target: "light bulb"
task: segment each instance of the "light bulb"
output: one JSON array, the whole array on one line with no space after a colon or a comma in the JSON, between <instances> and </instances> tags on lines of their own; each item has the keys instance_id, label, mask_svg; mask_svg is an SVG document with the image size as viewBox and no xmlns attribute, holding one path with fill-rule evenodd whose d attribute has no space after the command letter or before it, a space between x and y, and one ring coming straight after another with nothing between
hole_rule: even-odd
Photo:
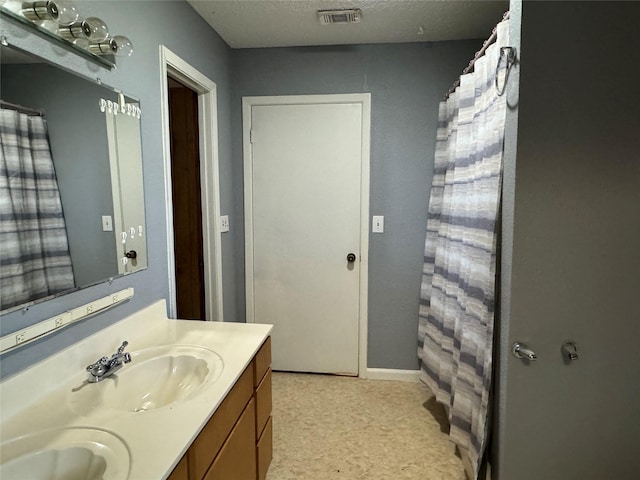
<instances>
[{"instance_id":1,"label":"light bulb","mask_svg":"<svg viewBox=\"0 0 640 480\"><path fill-rule=\"evenodd\" d=\"M113 37L111 41L113 53L117 56L131 56L133 52L133 46L130 40L124 36L118 35Z\"/></svg>"},{"instance_id":2,"label":"light bulb","mask_svg":"<svg viewBox=\"0 0 640 480\"><path fill-rule=\"evenodd\" d=\"M50 1L47 3L52 4L51 9L58 12L55 18L53 18L59 25L64 26L68 26L72 24L78 20L79 14L76 6L73 2L64 0L58 0L54 1Z\"/></svg>"},{"instance_id":3,"label":"light bulb","mask_svg":"<svg viewBox=\"0 0 640 480\"><path fill-rule=\"evenodd\" d=\"M91 42L95 43L99 43L104 42L108 38L109 34L107 26L105 22L99 18L95 17L90 17L85 20L89 32L87 36Z\"/></svg>"}]
</instances>

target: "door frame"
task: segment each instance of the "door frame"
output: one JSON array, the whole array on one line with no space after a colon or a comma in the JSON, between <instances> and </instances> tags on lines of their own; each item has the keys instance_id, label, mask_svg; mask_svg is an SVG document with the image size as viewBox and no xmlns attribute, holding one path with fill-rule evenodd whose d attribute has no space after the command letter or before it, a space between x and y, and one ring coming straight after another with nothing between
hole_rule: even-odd
<instances>
[{"instance_id":1,"label":"door frame","mask_svg":"<svg viewBox=\"0 0 640 480\"><path fill-rule=\"evenodd\" d=\"M245 279L246 319L247 323L255 323L254 303L253 260L253 192L252 146L251 142L252 106L308 105L357 103L362 105L362 146L360 186L361 190L360 205L360 259L358 328L359 332L358 351L358 376L366 379L367 365L368 318L368 272L370 173L371 93L359 93L357 94L295 95L273 96L250 96L242 98L243 124L244 205L245 247Z\"/></svg>"},{"instance_id":2,"label":"door frame","mask_svg":"<svg viewBox=\"0 0 640 480\"><path fill-rule=\"evenodd\" d=\"M206 319L210 321L223 321L222 256L221 241L218 144L217 101L217 87L215 83L163 45L160 45L161 118L162 124L166 218L166 234L168 258L169 300L169 318L175 318L177 314L173 214L172 204L171 157L170 137L168 75L198 93L198 114L202 220L203 239L205 309Z\"/></svg>"}]
</instances>

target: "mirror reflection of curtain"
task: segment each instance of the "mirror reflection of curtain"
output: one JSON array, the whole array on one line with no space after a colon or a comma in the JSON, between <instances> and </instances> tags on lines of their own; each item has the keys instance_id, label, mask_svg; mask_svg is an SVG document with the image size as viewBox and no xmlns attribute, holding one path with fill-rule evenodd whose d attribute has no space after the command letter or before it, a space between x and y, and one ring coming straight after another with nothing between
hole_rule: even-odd
<instances>
[{"instance_id":1,"label":"mirror reflection of curtain","mask_svg":"<svg viewBox=\"0 0 640 480\"><path fill-rule=\"evenodd\" d=\"M75 284L62 206L49 141L46 121L40 116L27 114L0 107L0 310L74 288Z\"/></svg>"}]
</instances>

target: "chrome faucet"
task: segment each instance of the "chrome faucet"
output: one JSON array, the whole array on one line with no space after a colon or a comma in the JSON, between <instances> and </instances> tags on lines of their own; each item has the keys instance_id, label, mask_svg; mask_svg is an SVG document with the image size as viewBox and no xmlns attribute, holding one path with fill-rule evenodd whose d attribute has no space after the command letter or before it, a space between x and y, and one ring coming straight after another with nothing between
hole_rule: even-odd
<instances>
[{"instance_id":1,"label":"chrome faucet","mask_svg":"<svg viewBox=\"0 0 640 480\"><path fill-rule=\"evenodd\" d=\"M93 364L86 367L86 371L89 372L89 377L88 382L92 383L96 383L111 375L120 369L124 363L128 363L131 362L131 358L130 353L124 353L124 350L129 343L125 340L115 353L110 358L106 357L102 357Z\"/></svg>"}]
</instances>

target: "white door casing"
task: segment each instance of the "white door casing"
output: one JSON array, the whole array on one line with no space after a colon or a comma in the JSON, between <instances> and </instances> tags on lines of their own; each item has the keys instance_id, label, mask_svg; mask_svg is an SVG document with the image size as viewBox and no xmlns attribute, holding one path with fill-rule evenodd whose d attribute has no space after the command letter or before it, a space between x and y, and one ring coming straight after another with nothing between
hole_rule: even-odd
<instances>
[{"instance_id":1,"label":"white door casing","mask_svg":"<svg viewBox=\"0 0 640 480\"><path fill-rule=\"evenodd\" d=\"M247 321L274 323L274 368L297 371L312 371L366 375L369 184L370 94L265 97L247 97L243 99ZM358 261L348 264L347 253L356 253ZM354 318L351 325L345 318Z\"/></svg>"},{"instance_id":2,"label":"white door casing","mask_svg":"<svg viewBox=\"0 0 640 480\"><path fill-rule=\"evenodd\" d=\"M167 79L168 75L195 91L198 95L198 116L203 243L205 305L206 319L212 321L223 321L222 259L221 244L218 151L217 101L217 87L215 83L161 44L160 49L160 68L164 167L167 240L169 288L169 318L176 318L176 288L174 246L172 199L169 108Z\"/></svg>"}]
</instances>

